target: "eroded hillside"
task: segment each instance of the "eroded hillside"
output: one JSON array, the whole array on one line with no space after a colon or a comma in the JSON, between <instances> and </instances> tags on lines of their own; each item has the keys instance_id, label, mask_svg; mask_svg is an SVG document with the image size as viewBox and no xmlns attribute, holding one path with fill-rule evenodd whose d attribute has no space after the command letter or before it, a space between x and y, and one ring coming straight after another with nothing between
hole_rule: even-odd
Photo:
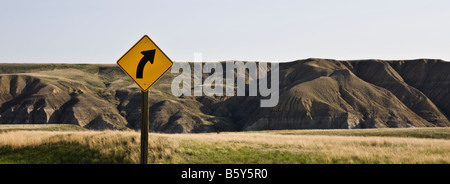
<instances>
[{"instance_id":1,"label":"eroded hillside","mask_svg":"<svg viewBox=\"0 0 450 184\"><path fill-rule=\"evenodd\" d=\"M202 132L277 129L332 128L418 127L431 126L449 126L450 104L450 63L438 60L386 61L375 60L355 61L342 61L319 59L309 59L280 64L280 99L278 105L272 108L263 108L259 107L261 97L187 97L176 97L172 95L170 88L173 79L177 74L168 73L150 89L150 131L175 133L180 132ZM0 124L9 124L33 123L38 124L74 124L91 129L140 129L140 105L141 95L138 87L115 65L36 64L0 64Z\"/></svg>"}]
</instances>

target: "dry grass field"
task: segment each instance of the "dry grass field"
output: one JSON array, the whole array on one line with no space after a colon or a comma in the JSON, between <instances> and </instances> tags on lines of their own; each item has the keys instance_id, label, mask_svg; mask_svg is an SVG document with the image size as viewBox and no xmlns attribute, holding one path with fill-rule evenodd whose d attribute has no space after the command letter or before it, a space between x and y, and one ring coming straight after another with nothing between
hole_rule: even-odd
<instances>
[{"instance_id":1,"label":"dry grass field","mask_svg":"<svg viewBox=\"0 0 450 184\"><path fill-rule=\"evenodd\" d=\"M271 164L286 163L298 164L307 163L337 163L341 164L354 163L392 163L397 164L408 163L450 163L450 128L416 128L412 129L382 129L360 130L295 130L252 132L230 132L202 134L168 134L150 133L149 138L149 163L267 163ZM58 125L38 125L18 127L2 126L0 128L0 163L139 163L140 133L133 131L87 131L74 126L58 127Z\"/></svg>"}]
</instances>

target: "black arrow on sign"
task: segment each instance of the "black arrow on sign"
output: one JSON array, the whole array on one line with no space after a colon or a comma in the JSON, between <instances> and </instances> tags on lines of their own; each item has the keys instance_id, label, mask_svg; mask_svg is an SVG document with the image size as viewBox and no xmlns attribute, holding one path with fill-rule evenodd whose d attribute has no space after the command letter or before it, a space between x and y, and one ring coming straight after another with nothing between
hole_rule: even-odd
<instances>
[{"instance_id":1,"label":"black arrow on sign","mask_svg":"<svg viewBox=\"0 0 450 184\"><path fill-rule=\"evenodd\" d=\"M143 77L143 70L147 62L148 62L149 60L152 65L154 61L155 51L156 50L146 50L148 51L143 51L140 53L144 55L142 59L140 61L138 65L136 74L136 78L138 78L142 79Z\"/></svg>"}]
</instances>

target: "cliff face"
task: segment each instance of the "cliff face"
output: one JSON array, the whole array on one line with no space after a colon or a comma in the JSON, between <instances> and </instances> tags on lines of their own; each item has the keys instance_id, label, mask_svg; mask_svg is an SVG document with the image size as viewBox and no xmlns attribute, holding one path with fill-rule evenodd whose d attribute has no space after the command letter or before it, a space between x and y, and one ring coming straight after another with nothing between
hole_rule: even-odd
<instances>
[{"instance_id":1,"label":"cliff face","mask_svg":"<svg viewBox=\"0 0 450 184\"><path fill-rule=\"evenodd\" d=\"M13 74L9 75L0 75L0 106L0 123L17 124L33 123L31 124L47 123L76 124L87 128L98 129L125 129L127 122L123 117L119 115L117 109L109 105L105 100L95 97L89 89L75 82L63 81L59 81L59 84L52 84L36 77L20 74Z\"/></svg>"},{"instance_id":2,"label":"cliff face","mask_svg":"<svg viewBox=\"0 0 450 184\"><path fill-rule=\"evenodd\" d=\"M279 105L270 109L254 109L253 116L244 122L244 130L307 128L365 128L398 127L445 126L449 126L448 115L448 95L450 91L449 80L450 63L435 60L399 61L379 61L375 60L359 61L343 61L311 59L279 66L284 79Z\"/></svg>"},{"instance_id":3,"label":"cliff face","mask_svg":"<svg viewBox=\"0 0 450 184\"><path fill-rule=\"evenodd\" d=\"M332 128L420 127L425 126L449 126L450 104L450 63L438 60L386 61L375 60L355 61L342 61L319 59L309 59L280 64L280 94L278 106L270 108L259 108L261 97L176 97L171 94L170 86L173 78L178 74L167 73L150 91L150 131L174 133L253 130L277 129ZM116 65L22 64L0 64L0 124L36 123L52 123L75 124L92 129L140 129L141 94L139 90Z\"/></svg>"}]
</instances>

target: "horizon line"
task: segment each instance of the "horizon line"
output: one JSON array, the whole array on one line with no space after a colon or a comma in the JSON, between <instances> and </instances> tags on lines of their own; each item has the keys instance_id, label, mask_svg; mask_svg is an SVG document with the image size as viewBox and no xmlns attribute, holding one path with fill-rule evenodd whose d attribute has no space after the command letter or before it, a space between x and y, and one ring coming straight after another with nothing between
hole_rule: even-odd
<instances>
[{"instance_id":1,"label":"horizon line","mask_svg":"<svg viewBox=\"0 0 450 184\"><path fill-rule=\"evenodd\" d=\"M295 59L297 60L285 61L267 61L245 60L229 60L207 61L203 61L200 63L206 63L227 62L233 61L252 62L258 62L279 63L286 63L305 60L326 60L345 61L369 61L373 60L384 61L404 61L425 60L432 60L448 62L447 60L434 58L427 58L405 59L374 59L376 58L368 59L367 58L361 59L341 59L321 58L317 58L311 57L313 58ZM0 62L0 64L116 64L116 62L107 63L103 62L69 62L64 61L60 62ZM194 63L198 63L195 61L180 60L176 61L172 61L175 62L183 63L185 62Z\"/></svg>"}]
</instances>

